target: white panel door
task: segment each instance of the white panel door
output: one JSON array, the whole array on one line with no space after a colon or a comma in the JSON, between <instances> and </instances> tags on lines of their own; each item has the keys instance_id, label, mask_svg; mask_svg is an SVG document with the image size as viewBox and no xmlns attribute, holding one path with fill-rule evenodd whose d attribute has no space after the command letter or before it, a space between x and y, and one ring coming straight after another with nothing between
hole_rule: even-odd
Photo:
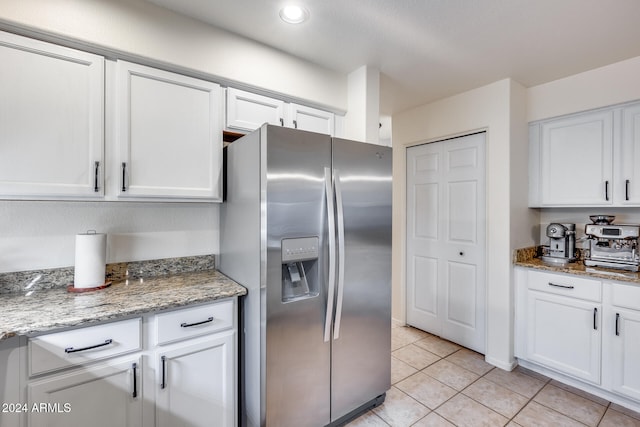
<instances>
[{"instance_id":1,"label":"white panel door","mask_svg":"<svg viewBox=\"0 0 640 427\"><path fill-rule=\"evenodd\" d=\"M484 153L485 134L481 133L439 142L412 147L407 150L407 323L480 352L484 352L485 344L485 161Z\"/></svg>"},{"instance_id":2,"label":"white panel door","mask_svg":"<svg viewBox=\"0 0 640 427\"><path fill-rule=\"evenodd\" d=\"M614 170L617 175L615 194L615 198L616 204L640 206L640 103L624 109L622 115L622 137L619 150L615 151Z\"/></svg>"},{"instance_id":3,"label":"white panel door","mask_svg":"<svg viewBox=\"0 0 640 427\"><path fill-rule=\"evenodd\" d=\"M103 185L104 107L104 58L99 56L7 33L0 32L0 198L23 198L36 199L101 197L104 193Z\"/></svg>"},{"instance_id":4,"label":"white panel door","mask_svg":"<svg viewBox=\"0 0 640 427\"><path fill-rule=\"evenodd\" d=\"M174 197L192 199L220 200L222 179L222 130L220 118L221 90L217 84L124 61L117 62L118 93L117 97L119 150L121 170L119 197Z\"/></svg>"}]
</instances>

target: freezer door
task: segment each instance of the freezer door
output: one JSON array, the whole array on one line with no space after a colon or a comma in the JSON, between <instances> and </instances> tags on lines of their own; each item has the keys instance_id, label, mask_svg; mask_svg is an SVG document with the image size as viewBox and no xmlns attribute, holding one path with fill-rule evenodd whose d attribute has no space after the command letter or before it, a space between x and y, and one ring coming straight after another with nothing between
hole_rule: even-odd
<instances>
[{"instance_id":1,"label":"freezer door","mask_svg":"<svg viewBox=\"0 0 640 427\"><path fill-rule=\"evenodd\" d=\"M336 296L336 311L332 345L331 400L332 422L340 418L387 391L390 387L391 339L391 227L392 215L391 150L386 147L338 139L333 139L333 166L338 228L344 224L344 234L338 229L338 259L345 261L338 265L338 282Z\"/></svg>"},{"instance_id":2,"label":"freezer door","mask_svg":"<svg viewBox=\"0 0 640 427\"><path fill-rule=\"evenodd\" d=\"M263 197L266 228L266 291L265 335L266 355L264 374L266 408L265 412L266 426L291 427L328 425L330 421L330 341L325 342L324 335L327 300L328 253L327 210L325 186L325 169L331 166L331 139L325 135L271 126L267 126L262 150L266 158L266 191Z\"/></svg>"}]
</instances>

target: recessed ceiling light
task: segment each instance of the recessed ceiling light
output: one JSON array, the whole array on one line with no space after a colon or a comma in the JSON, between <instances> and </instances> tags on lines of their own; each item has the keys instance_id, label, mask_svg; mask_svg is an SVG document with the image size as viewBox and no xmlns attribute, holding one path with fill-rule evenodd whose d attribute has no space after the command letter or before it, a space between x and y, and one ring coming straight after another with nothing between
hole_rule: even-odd
<instances>
[{"instance_id":1,"label":"recessed ceiling light","mask_svg":"<svg viewBox=\"0 0 640 427\"><path fill-rule=\"evenodd\" d=\"M288 23L296 24L301 23L307 20L309 16L309 12L304 8L300 6L296 5L287 5L280 10L280 16L282 20Z\"/></svg>"}]
</instances>

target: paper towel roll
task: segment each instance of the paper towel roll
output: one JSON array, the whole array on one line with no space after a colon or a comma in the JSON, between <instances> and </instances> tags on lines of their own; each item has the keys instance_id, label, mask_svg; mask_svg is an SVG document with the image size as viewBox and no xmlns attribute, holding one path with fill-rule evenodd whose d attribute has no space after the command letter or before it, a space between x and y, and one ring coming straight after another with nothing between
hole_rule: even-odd
<instances>
[{"instance_id":1,"label":"paper towel roll","mask_svg":"<svg viewBox=\"0 0 640 427\"><path fill-rule=\"evenodd\" d=\"M76 235L75 248L75 260L74 283L74 288L93 288L105 284L106 257L106 234L102 234L89 231L84 234L80 234Z\"/></svg>"}]
</instances>

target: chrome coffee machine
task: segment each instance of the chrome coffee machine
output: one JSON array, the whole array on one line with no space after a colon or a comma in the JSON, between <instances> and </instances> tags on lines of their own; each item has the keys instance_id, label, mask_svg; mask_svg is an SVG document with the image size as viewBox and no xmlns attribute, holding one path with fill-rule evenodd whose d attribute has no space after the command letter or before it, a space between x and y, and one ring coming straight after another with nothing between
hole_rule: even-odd
<instances>
[{"instance_id":1,"label":"chrome coffee machine","mask_svg":"<svg viewBox=\"0 0 640 427\"><path fill-rule=\"evenodd\" d=\"M576 261L575 232L575 224L567 223L550 223L546 229L546 234L549 239L549 247L543 247L543 253L542 258L543 262L554 264L565 264Z\"/></svg>"},{"instance_id":2,"label":"chrome coffee machine","mask_svg":"<svg viewBox=\"0 0 640 427\"><path fill-rule=\"evenodd\" d=\"M640 263L640 256L638 252L638 239L640 235L640 225L613 225L614 216L604 215L591 215L592 224L585 225L585 234L587 238L587 245L584 262L585 266L613 268L631 271L639 271Z\"/></svg>"}]
</instances>

